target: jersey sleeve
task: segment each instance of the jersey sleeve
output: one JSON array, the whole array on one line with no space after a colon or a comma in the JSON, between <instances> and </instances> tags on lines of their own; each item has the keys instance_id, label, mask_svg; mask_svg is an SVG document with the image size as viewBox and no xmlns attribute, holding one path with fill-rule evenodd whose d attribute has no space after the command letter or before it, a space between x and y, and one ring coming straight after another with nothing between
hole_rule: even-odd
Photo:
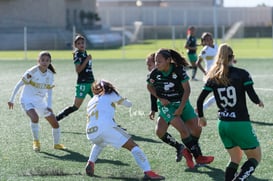
<instances>
[{"instance_id":1,"label":"jersey sleeve","mask_svg":"<svg viewBox=\"0 0 273 181\"><path fill-rule=\"evenodd\" d=\"M245 89L248 95L252 102L256 103L254 104L259 104L260 100L253 87L254 82L253 81L250 75L247 71L242 72L244 73L243 79L243 83L245 87Z\"/></svg>"},{"instance_id":2,"label":"jersey sleeve","mask_svg":"<svg viewBox=\"0 0 273 181\"><path fill-rule=\"evenodd\" d=\"M28 84L32 78L32 74L31 71L27 70L29 71L27 71L23 74L22 81L26 84Z\"/></svg>"},{"instance_id":3,"label":"jersey sleeve","mask_svg":"<svg viewBox=\"0 0 273 181\"><path fill-rule=\"evenodd\" d=\"M9 100L9 102L14 103L15 97L17 94L21 86L22 87L24 84L23 80L19 80L21 81L18 81L13 90L11 96Z\"/></svg>"},{"instance_id":4,"label":"jersey sleeve","mask_svg":"<svg viewBox=\"0 0 273 181\"><path fill-rule=\"evenodd\" d=\"M75 65L81 64L80 52L76 51L73 56L73 60Z\"/></svg>"},{"instance_id":5,"label":"jersey sleeve","mask_svg":"<svg viewBox=\"0 0 273 181\"><path fill-rule=\"evenodd\" d=\"M185 67L177 67L177 70L179 75L181 79L182 84L183 83L189 80L189 77L186 72L184 68Z\"/></svg>"},{"instance_id":6,"label":"jersey sleeve","mask_svg":"<svg viewBox=\"0 0 273 181\"><path fill-rule=\"evenodd\" d=\"M124 98L117 94L116 93L112 93L111 96L111 100L113 103L117 103L119 105L124 105L126 107L131 107L132 105L131 101L130 101L126 98Z\"/></svg>"}]
</instances>

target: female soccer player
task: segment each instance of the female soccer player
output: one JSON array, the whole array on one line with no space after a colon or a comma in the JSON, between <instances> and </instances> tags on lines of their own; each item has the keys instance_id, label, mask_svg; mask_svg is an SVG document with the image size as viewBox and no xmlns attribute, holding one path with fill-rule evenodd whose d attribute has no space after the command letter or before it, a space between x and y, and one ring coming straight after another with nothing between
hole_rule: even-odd
<instances>
[{"instance_id":1,"label":"female soccer player","mask_svg":"<svg viewBox=\"0 0 273 181\"><path fill-rule=\"evenodd\" d=\"M187 53L189 60L191 64L192 72L191 80L199 80L195 78L197 77L196 76L197 70L196 62L198 58L197 57L196 50L197 52L197 43L195 35L195 32L196 30L194 26L190 26L187 31L187 38L186 43L184 47L185 48L187 49Z\"/></svg>"},{"instance_id":2,"label":"female soccer player","mask_svg":"<svg viewBox=\"0 0 273 181\"><path fill-rule=\"evenodd\" d=\"M200 53L200 54L196 63L196 64L204 74L205 75L206 75L208 71L209 71L213 64L217 53L218 46L214 43L212 34L208 32L204 32L201 37L201 44L204 46ZM215 103L215 99L214 96L212 96L208 98L208 99L204 104L204 109L206 109L214 103ZM202 65L202 64L203 60L205 64L205 69Z\"/></svg>"},{"instance_id":3,"label":"female soccer player","mask_svg":"<svg viewBox=\"0 0 273 181\"><path fill-rule=\"evenodd\" d=\"M138 165L144 172L144 178L150 180L164 180L165 178L157 174L151 170L149 162L145 154L126 132L121 128L117 125L114 119L115 111L115 105L123 105L127 107L131 107L132 103L125 98L121 97L115 87L109 82L103 80L93 84L92 88L94 96L89 102L87 107L87 111L88 117L86 131L87 137L93 144L87 165L86 166L86 174L90 176L94 176L94 166L97 159L99 155L103 149L106 145L110 145L118 149L122 147L130 151L135 160Z\"/></svg>"},{"instance_id":4,"label":"female soccer player","mask_svg":"<svg viewBox=\"0 0 273 181\"><path fill-rule=\"evenodd\" d=\"M39 55L38 60L38 65L34 66L26 71L23 76L21 80L17 83L13 91L8 104L9 109L13 109L15 96L23 85L23 89L21 93L20 102L24 110L31 120L31 129L33 137L33 151L40 151L39 130L39 116L45 117L52 127L53 140L55 149L65 149L64 145L59 144L60 136L60 130L59 125L51 108L52 106L52 89L54 86L54 76L55 70L51 63L51 57L50 53L46 51L42 51Z\"/></svg>"},{"instance_id":5,"label":"female soccer player","mask_svg":"<svg viewBox=\"0 0 273 181\"><path fill-rule=\"evenodd\" d=\"M92 98L93 94L91 89L91 85L94 81L94 78L92 66L92 59L91 55L87 55L85 38L81 35L77 35L74 40L74 42L75 52L73 53L74 57L73 60L74 58L75 69L78 75L76 89L74 103L72 106L67 107L59 113L56 117L58 121L59 121L70 114L78 110L85 98L88 93Z\"/></svg>"},{"instance_id":6,"label":"female soccer player","mask_svg":"<svg viewBox=\"0 0 273 181\"><path fill-rule=\"evenodd\" d=\"M246 70L231 66L234 60L234 56L232 48L226 44L221 44L218 50L215 63L208 73L206 83L197 101L197 108L199 119L199 124L202 126L206 126L206 120L203 113L203 103L205 99L210 92L214 94L218 108L218 129L220 137L230 157L230 161L225 172L225 181L239 181L246 180L254 171L261 159L261 149L257 138L251 125L251 124L246 103L245 93L247 93L251 100L260 107L264 107L264 105L257 95L253 87L253 81L250 75ZM247 161L242 166L240 172L235 176L240 162L242 158L242 150L247 155Z\"/></svg>"},{"instance_id":7,"label":"female soccer player","mask_svg":"<svg viewBox=\"0 0 273 181\"><path fill-rule=\"evenodd\" d=\"M164 135L161 137L159 137L162 141L176 149L176 162L180 162L182 158L184 151L184 154L188 154L187 153L184 149L185 149L184 145L176 141L176 140L170 133L166 132L164 133L156 133L159 135ZM150 93L151 110L149 114L149 118L152 120L154 120L155 116L155 114L158 110L157 105L157 98L151 94ZM149 72L151 72L155 67L155 53L150 53L146 58L146 64ZM160 116L158 119L162 119ZM159 122L159 120L156 121ZM185 158L187 158L186 155Z\"/></svg>"},{"instance_id":8,"label":"female soccer player","mask_svg":"<svg viewBox=\"0 0 273 181\"><path fill-rule=\"evenodd\" d=\"M156 67L150 74L147 79L147 87L151 94L158 99L159 116L163 119L159 119L157 123L157 136L160 138L166 133L169 125L171 125L179 131L182 141L194 156L196 163L201 164L207 164L213 161L214 157L210 156L203 156L200 148L198 144L199 137L201 132L201 128L198 125L197 115L195 114L194 110L189 101L190 89L189 78L184 69L184 67L188 65L185 59L177 52L173 50L169 49L159 49L155 55ZM194 166L192 159L187 159L186 157L187 164L189 168L193 168Z\"/></svg>"}]
</instances>

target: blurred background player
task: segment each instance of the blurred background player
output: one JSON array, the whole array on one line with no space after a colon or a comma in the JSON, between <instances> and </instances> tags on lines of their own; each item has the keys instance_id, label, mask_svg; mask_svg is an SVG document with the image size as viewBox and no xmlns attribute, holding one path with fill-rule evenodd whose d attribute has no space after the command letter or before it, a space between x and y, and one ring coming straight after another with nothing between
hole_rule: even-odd
<instances>
[{"instance_id":1,"label":"blurred background player","mask_svg":"<svg viewBox=\"0 0 273 181\"><path fill-rule=\"evenodd\" d=\"M93 84L92 88L94 96L89 102L87 107L87 111L88 117L86 131L87 137L93 144L90 154L88 162L86 166L86 174L90 176L94 176L94 169L95 163L104 147L110 145L117 149L122 147L130 151L135 160L138 165L144 172L144 179L151 180L164 180L165 178L159 175L152 171L148 160L145 154L133 140L130 135L117 125L114 120L115 110L115 105L123 105L127 107L131 107L132 103L125 98L121 97L115 87L109 82L103 80Z\"/></svg>"},{"instance_id":2,"label":"blurred background player","mask_svg":"<svg viewBox=\"0 0 273 181\"><path fill-rule=\"evenodd\" d=\"M197 41L195 35L195 28L194 26L190 26L187 30L187 38L186 43L184 47L185 49L186 47L187 51L188 58L190 62L192 70L192 73L191 80L197 80L196 78L197 68L196 64L197 58L197 52L196 54L197 48Z\"/></svg>"},{"instance_id":3,"label":"blurred background player","mask_svg":"<svg viewBox=\"0 0 273 181\"><path fill-rule=\"evenodd\" d=\"M22 79L18 82L14 88L8 104L9 109L13 109L15 97L21 87L23 87L20 98L20 102L22 107L31 120L31 128L33 139L33 151L40 151L39 126L39 116L44 117L48 121L52 128L52 132L54 145L54 149L65 149L64 145L59 143L60 137L60 130L59 125L54 114L52 110L52 89L54 86L54 78L55 70L51 62L51 57L50 53L46 51L42 51L39 55L38 60L38 64L27 70L23 75Z\"/></svg>"},{"instance_id":4,"label":"blurred background player","mask_svg":"<svg viewBox=\"0 0 273 181\"><path fill-rule=\"evenodd\" d=\"M76 72L78 76L77 80L75 96L73 105L68 107L67 107L59 113L56 117L58 121L59 121L70 114L78 110L79 109L87 94L89 94L92 98L93 94L91 88L92 83L94 82L94 78L92 66L92 58L90 54L88 56L86 49L86 45L85 38L81 35L77 35L74 40L74 46L75 50L73 54L73 58Z\"/></svg>"},{"instance_id":5,"label":"blurred background player","mask_svg":"<svg viewBox=\"0 0 273 181\"><path fill-rule=\"evenodd\" d=\"M196 64L198 66L205 76L210 69L214 63L215 57L217 53L218 47L215 43L214 45L213 37L212 34L208 32L204 32L201 37L201 43L203 47L198 57ZM204 109L206 109L214 103L215 103L215 99L213 95L206 100L206 101L203 106L204 106ZM202 66L203 62L205 65L205 67Z\"/></svg>"},{"instance_id":6,"label":"blurred background player","mask_svg":"<svg viewBox=\"0 0 273 181\"><path fill-rule=\"evenodd\" d=\"M245 181L254 171L261 159L261 150L259 142L251 124L247 107L245 93L247 93L251 100L260 107L264 107L264 105L257 95L253 87L253 81L250 75L246 70L238 68L232 66L234 61L234 56L232 48L226 44L221 44L218 51L219 51L216 57L216 62L207 74L207 80L203 89L197 100L197 111L198 113L200 126L207 126L203 111L203 102L210 92L214 94L218 108L218 131L223 144L230 157L230 161L225 170L225 181ZM240 172L236 174L239 165L242 158L242 153L244 152L247 157L247 161L242 166Z\"/></svg>"}]
</instances>

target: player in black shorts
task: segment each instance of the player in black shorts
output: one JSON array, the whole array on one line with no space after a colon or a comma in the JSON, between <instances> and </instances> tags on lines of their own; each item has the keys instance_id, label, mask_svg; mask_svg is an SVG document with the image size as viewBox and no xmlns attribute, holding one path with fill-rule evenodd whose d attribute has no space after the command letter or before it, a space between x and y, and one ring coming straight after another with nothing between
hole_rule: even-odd
<instances>
[{"instance_id":1,"label":"player in black shorts","mask_svg":"<svg viewBox=\"0 0 273 181\"><path fill-rule=\"evenodd\" d=\"M245 94L247 93L251 100L260 107L264 107L263 103L257 95L253 87L253 81L250 75L246 70L234 67L232 65L234 61L234 56L232 48L226 44L221 44L219 47L217 57L216 55L215 63L209 71L207 75L207 80L203 89L197 100L197 108L200 126L206 126L206 120L203 113L203 102L210 92L214 94L218 108L218 129L220 137L230 157L230 161L225 170L225 181L239 181L246 180L254 171L261 159L261 149L257 138L251 124L248 111L246 104L246 98ZM244 152L247 157L247 161L242 166L238 174L236 174L239 164L242 158L242 152Z\"/></svg>"}]
</instances>

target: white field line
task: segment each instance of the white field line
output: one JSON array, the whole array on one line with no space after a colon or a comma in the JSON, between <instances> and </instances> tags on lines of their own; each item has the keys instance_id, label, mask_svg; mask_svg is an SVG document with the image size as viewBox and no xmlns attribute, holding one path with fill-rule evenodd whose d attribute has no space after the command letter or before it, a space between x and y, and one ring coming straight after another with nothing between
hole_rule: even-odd
<instances>
[{"instance_id":1,"label":"white field line","mask_svg":"<svg viewBox=\"0 0 273 181\"><path fill-rule=\"evenodd\" d=\"M273 89L267 88L255 88L253 89L264 91L273 91Z\"/></svg>"}]
</instances>

